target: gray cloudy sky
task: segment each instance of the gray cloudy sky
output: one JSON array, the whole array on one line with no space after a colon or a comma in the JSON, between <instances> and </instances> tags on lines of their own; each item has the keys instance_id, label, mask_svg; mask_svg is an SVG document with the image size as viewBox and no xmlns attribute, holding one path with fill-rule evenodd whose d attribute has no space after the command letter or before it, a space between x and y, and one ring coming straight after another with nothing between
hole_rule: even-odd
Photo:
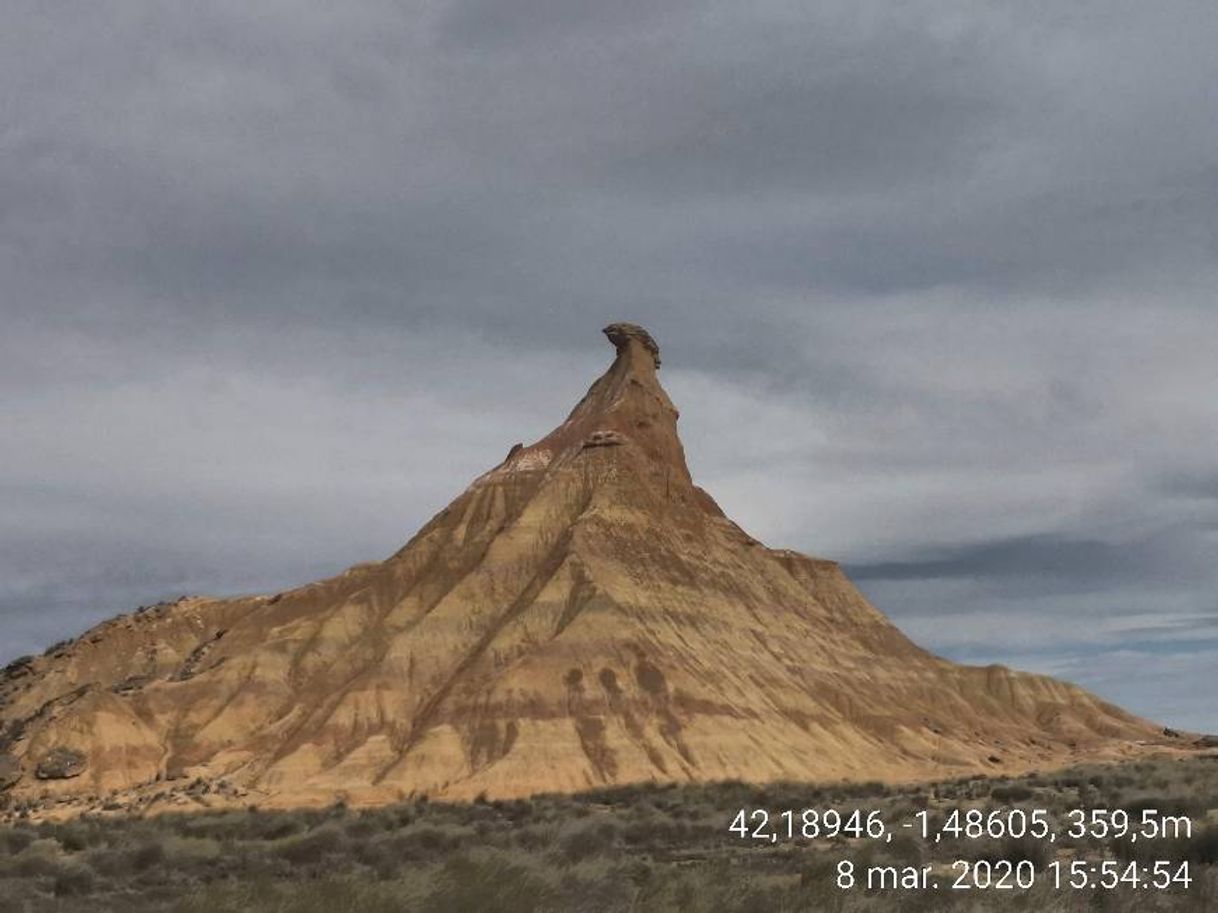
<instances>
[{"instance_id":1,"label":"gray cloudy sky","mask_svg":"<svg viewBox=\"0 0 1218 913\"><path fill-rule=\"evenodd\" d=\"M871 597L915 638L949 657L1054 672L1173 725L1218 731L1218 301L1218 14L1210 0L738 3L541 0L390 3L54 3L7 3L0 53L0 660L35 651L108 615L179 593L278 589L386 555L510 446L555 426L611 356L597 330L614 318L644 322L659 339L695 475L745 527L769 543L842 559Z\"/></svg>"}]
</instances>

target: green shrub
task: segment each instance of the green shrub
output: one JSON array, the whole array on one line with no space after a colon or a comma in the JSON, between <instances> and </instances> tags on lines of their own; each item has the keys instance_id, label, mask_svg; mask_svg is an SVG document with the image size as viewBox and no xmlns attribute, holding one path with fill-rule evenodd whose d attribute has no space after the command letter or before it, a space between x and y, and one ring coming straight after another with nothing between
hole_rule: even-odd
<instances>
[{"instance_id":1,"label":"green shrub","mask_svg":"<svg viewBox=\"0 0 1218 913\"><path fill-rule=\"evenodd\" d=\"M392 837L393 850L406 860L420 860L437 859L460 847L468 834L464 829L429 825L418 825Z\"/></svg>"},{"instance_id":2,"label":"green shrub","mask_svg":"<svg viewBox=\"0 0 1218 913\"><path fill-rule=\"evenodd\" d=\"M94 874L88 867L78 864L73 864L60 869L53 879L53 893L59 897L76 897L88 895L93 891L95 880Z\"/></svg>"},{"instance_id":3,"label":"green shrub","mask_svg":"<svg viewBox=\"0 0 1218 913\"><path fill-rule=\"evenodd\" d=\"M299 834L306 829L304 822L297 818L289 816L262 816L255 831L258 838L265 840L278 840Z\"/></svg>"},{"instance_id":4,"label":"green shrub","mask_svg":"<svg viewBox=\"0 0 1218 913\"><path fill-rule=\"evenodd\" d=\"M56 839L64 850L70 852L78 852L87 848L89 844L89 835L83 827L70 825L65 825L57 828L55 835Z\"/></svg>"},{"instance_id":5,"label":"green shrub","mask_svg":"<svg viewBox=\"0 0 1218 913\"><path fill-rule=\"evenodd\" d=\"M341 830L336 825L323 825L303 835L286 839L276 848L277 855L296 865L318 864L328 855L337 852L345 846L345 838Z\"/></svg>"},{"instance_id":6,"label":"green shrub","mask_svg":"<svg viewBox=\"0 0 1218 913\"><path fill-rule=\"evenodd\" d=\"M1025 801L1031 798L1033 794L1032 790L1025 786L1018 784L1014 784L1007 786L999 786L991 790L991 796L995 802L1009 805Z\"/></svg>"},{"instance_id":7,"label":"green shrub","mask_svg":"<svg viewBox=\"0 0 1218 913\"><path fill-rule=\"evenodd\" d=\"M0 829L0 848L9 854L16 855L26 849L35 839L35 835L28 830L15 828Z\"/></svg>"},{"instance_id":8,"label":"green shrub","mask_svg":"<svg viewBox=\"0 0 1218 913\"><path fill-rule=\"evenodd\" d=\"M1187 858L1194 863L1205 865L1213 865L1218 864L1218 825L1210 825L1194 835L1193 839L1187 846Z\"/></svg>"},{"instance_id":9,"label":"green shrub","mask_svg":"<svg viewBox=\"0 0 1218 913\"><path fill-rule=\"evenodd\" d=\"M424 909L457 913L533 913L550 901L554 893L550 884L524 864L495 850L458 854L446 862L438 876L435 887L427 898Z\"/></svg>"},{"instance_id":10,"label":"green shrub","mask_svg":"<svg viewBox=\"0 0 1218 913\"><path fill-rule=\"evenodd\" d=\"M899 865L920 865L923 857L923 842L909 833L898 833L891 840L884 848L884 854Z\"/></svg>"},{"instance_id":11,"label":"green shrub","mask_svg":"<svg viewBox=\"0 0 1218 913\"><path fill-rule=\"evenodd\" d=\"M580 823L563 834L559 840L558 850L561 857L566 863L574 863L608 851L614 847L620 835L618 827L610 820L593 823Z\"/></svg>"},{"instance_id":12,"label":"green shrub","mask_svg":"<svg viewBox=\"0 0 1218 913\"><path fill-rule=\"evenodd\" d=\"M14 861L14 871L24 877L38 877L53 876L59 872L61 852L56 840L43 838L33 841Z\"/></svg>"},{"instance_id":13,"label":"green shrub","mask_svg":"<svg viewBox=\"0 0 1218 913\"><path fill-rule=\"evenodd\" d=\"M556 839L556 828L551 823L527 825L516 830L512 837L513 843L522 850L531 852L543 850L553 845Z\"/></svg>"},{"instance_id":14,"label":"green shrub","mask_svg":"<svg viewBox=\"0 0 1218 913\"><path fill-rule=\"evenodd\" d=\"M147 842L134 849L129 856L130 869L135 872L144 872L162 864L165 859L164 845L160 842Z\"/></svg>"}]
</instances>

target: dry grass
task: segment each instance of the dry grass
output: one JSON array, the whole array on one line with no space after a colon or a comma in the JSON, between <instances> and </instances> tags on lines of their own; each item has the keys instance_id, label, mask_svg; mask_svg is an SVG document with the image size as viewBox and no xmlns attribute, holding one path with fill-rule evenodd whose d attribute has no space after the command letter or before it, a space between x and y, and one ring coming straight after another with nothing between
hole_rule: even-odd
<instances>
[{"instance_id":1,"label":"dry grass","mask_svg":"<svg viewBox=\"0 0 1218 913\"><path fill-rule=\"evenodd\" d=\"M145 819L85 819L0 828L0 913L103 911L207 913L420 913L424 911L526 913L698 913L895 910L1153 911L1218 909L1218 760L1198 760L1092 767L1009 780L965 779L902 790L876 784L751 786L738 783L683 787L627 787L572 796L458 805L422 802L359 812L338 808L323 811L270 813L250 810ZM767 843L739 840L727 828L738 808L877 808L890 820L906 820L919 809L1016 806L1046 808L1057 815L1073 807L1151 808L1192 817L1193 838L1150 842L1063 840L1056 846L1009 838L949 841L933 847L903 831L887 844L845 839ZM1190 860L1194 882L1190 891L1054 891L1041 882L1030 892L843 892L835 886L835 864L916 866L955 859L1029 859L1041 874L1057 852L1069 857Z\"/></svg>"}]
</instances>

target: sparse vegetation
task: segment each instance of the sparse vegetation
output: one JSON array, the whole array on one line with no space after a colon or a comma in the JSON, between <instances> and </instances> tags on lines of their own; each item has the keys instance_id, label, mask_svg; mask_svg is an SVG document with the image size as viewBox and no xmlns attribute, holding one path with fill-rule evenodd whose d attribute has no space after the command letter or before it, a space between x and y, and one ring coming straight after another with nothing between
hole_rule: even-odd
<instances>
[{"instance_id":1,"label":"sparse vegetation","mask_svg":"<svg viewBox=\"0 0 1218 913\"><path fill-rule=\"evenodd\" d=\"M422 801L377 809L270 812L251 809L142 818L85 817L58 823L19 822L0 827L0 913L127 911L134 913L425 913L587 913L916 910L1134 911L1218 909L1218 761L1201 758L1187 761L1126 764L1007 779L966 778L909 789L878 784L637 786L517 801L482 801L460 805ZM879 810L891 821L908 820L917 810L1043 808L1058 816L1075 807L1099 805L1140 815L1147 809L1191 818L1193 834L1152 841L1065 839L1056 844L1009 836L929 843L904 830L883 843L857 839L744 841L727 830L739 808ZM836 865L845 858L859 866L938 867L955 859L1028 861L1042 876L1053 859L1189 860L1193 882L1189 890L1054 891L1042 877L1031 891L843 891L835 885Z\"/></svg>"}]
</instances>

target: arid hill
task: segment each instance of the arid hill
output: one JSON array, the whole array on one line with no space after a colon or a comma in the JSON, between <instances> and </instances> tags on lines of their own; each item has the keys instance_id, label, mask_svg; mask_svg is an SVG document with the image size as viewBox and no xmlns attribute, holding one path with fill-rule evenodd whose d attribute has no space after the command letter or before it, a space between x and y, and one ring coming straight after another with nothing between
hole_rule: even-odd
<instances>
[{"instance_id":1,"label":"arid hill","mask_svg":"<svg viewBox=\"0 0 1218 913\"><path fill-rule=\"evenodd\" d=\"M423 793L436 797L514 796L637 781L919 779L973 772L1006 773L1085 760L1121 758L1186 741L1066 683L997 666L967 667L934 656L912 643L862 597L834 562L766 547L743 531L691 479L676 428L678 413L658 381L659 349L644 329L617 323L605 330L617 353L612 364L559 427L531 446L517 445L389 558L286 593L229 599L186 598L116 618L37 658L10 665L0 677L0 801L35 808L132 808L150 804L252 802L273 806L388 802Z\"/></svg>"}]
</instances>

